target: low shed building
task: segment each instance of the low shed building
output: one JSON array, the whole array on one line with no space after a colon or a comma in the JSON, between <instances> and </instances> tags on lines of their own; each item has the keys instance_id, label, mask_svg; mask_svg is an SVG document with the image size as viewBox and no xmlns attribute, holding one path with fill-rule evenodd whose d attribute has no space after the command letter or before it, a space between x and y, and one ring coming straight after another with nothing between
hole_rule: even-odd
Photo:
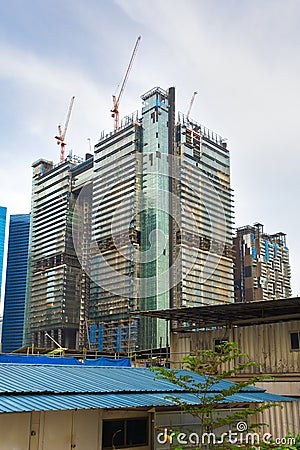
<instances>
[{"instance_id":1,"label":"low shed building","mask_svg":"<svg viewBox=\"0 0 300 450\"><path fill-rule=\"evenodd\" d=\"M199 402L198 397L180 387L162 379L155 379L155 374L148 369L120 367L110 367L10 364L0 364L0 450L68 450L74 448L78 450L92 450L122 448L139 450L168 449L170 444L164 443L165 429L184 428L200 433L199 424L196 419L180 410L167 395L173 395L192 405ZM245 408L255 403L274 402L283 402L290 400L267 393L262 389L249 387L229 397L219 408L225 415L229 410ZM233 383L221 380L214 388L215 392L219 392Z\"/></svg>"}]
</instances>

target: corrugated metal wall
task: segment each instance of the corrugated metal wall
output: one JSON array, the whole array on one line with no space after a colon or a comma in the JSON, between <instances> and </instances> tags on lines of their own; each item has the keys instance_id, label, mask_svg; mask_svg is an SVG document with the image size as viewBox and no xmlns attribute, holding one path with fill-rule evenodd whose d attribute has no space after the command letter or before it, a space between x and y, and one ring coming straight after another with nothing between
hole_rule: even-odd
<instances>
[{"instance_id":1,"label":"corrugated metal wall","mask_svg":"<svg viewBox=\"0 0 300 450\"><path fill-rule=\"evenodd\" d=\"M270 433L275 441L276 438L282 438L286 437L288 432L295 434L300 434L300 402L298 401L291 402L280 403L281 407L273 407L263 412L258 414L256 418L257 423L265 423L270 425L268 426L264 425L261 429L261 433Z\"/></svg>"},{"instance_id":2,"label":"corrugated metal wall","mask_svg":"<svg viewBox=\"0 0 300 450\"><path fill-rule=\"evenodd\" d=\"M198 350L214 348L216 339L227 339L232 342L236 342L242 352L249 354L251 360L257 362L262 365L246 369L245 374L269 374L275 377L275 381L258 384L272 393L284 395L300 395L300 351L291 350L290 341L290 333L300 331L300 320L240 327L225 328L200 332L184 333L171 333L171 359L174 367L179 367L179 363L185 355L193 353ZM282 408L275 407L258 414L256 421L270 425L262 428L262 432L269 433L275 438L285 437L288 431L300 434L300 401L282 403Z\"/></svg>"},{"instance_id":3,"label":"corrugated metal wall","mask_svg":"<svg viewBox=\"0 0 300 450\"><path fill-rule=\"evenodd\" d=\"M214 349L216 339L226 339L231 342L236 342L242 352L249 354L252 361L255 361L261 364L261 368L251 367L247 369L246 373L255 373L257 372L274 375L299 375L300 381L300 351L295 350L291 350L290 341L290 333L300 331L300 320L293 321L240 327L222 328L214 330L186 333L172 333L171 340L171 360L178 363L187 354L203 349Z\"/></svg>"}]
</instances>

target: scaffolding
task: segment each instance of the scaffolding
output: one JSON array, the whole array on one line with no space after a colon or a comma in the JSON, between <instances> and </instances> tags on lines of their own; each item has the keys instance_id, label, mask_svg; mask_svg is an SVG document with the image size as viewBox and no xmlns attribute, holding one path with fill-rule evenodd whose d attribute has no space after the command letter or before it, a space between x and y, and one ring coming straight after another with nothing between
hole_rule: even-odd
<instances>
[{"instance_id":1,"label":"scaffolding","mask_svg":"<svg viewBox=\"0 0 300 450\"><path fill-rule=\"evenodd\" d=\"M86 345L87 331L84 335L82 322L86 321L89 292L89 282L75 253L72 236L73 212L76 198L80 189L80 174L74 170L80 166L76 157L71 160L70 156L64 163L54 166L50 161L40 160L33 164L31 230L29 256L29 272L27 290L24 343L28 345L44 346L54 347L54 341L48 338L47 334L59 343L62 347L75 348ZM89 232L83 219L82 223L83 232ZM92 160L89 165L85 167L84 171L92 170ZM74 193L74 186L78 189Z\"/></svg>"}]
</instances>

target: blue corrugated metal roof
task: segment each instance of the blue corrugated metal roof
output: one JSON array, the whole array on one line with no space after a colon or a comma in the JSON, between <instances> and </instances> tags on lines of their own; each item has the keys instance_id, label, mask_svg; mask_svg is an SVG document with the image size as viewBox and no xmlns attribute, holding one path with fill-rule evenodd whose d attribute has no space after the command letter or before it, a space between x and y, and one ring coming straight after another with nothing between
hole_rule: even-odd
<instances>
[{"instance_id":1,"label":"blue corrugated metal roof","mask_svg":"<svg viewBox=\"0 0 300 450\"><path fill-rule=\"evenodd\" d=\"M195 395L185 392L183 388L161 379L155 379L155 374L148 369L139 368L109 367L68 366L9 364L0 364L0 412L19 412L45 410L88 409L93 408L111 408L165 406L175 405L171 399L166 398L167 395L173 395L191 404L195 404L200 401ZM291 400L287 398L265 393L263 389L250 387L227 398L229 403L277 402ZM233 383L223 380L216 385L214 390L219 392L224 389L230 387ZM199 383L203 378L190 372L180 371L181 374L192 375Z\"/></svg>"},{"instance_id":2,"label":"blue corrugated metal roof","mask_svg":"<svg viewBox=\"0 0 300 450\"><path fill-rule=\"evenodd\" d=\"M146 392L184 390L166 380L159 379L155 379L156 375L148 369L140 368L114 367L76 366L44 365L8 364L0 364L0 392L26 392L79 393L90 392L88 393L121 392L129 392L133 391ZM225 380L221 380L214 387L209 390L219 392L224 389L228 389L233 383ZM204 381L203 377L187 371L179 371L179 374L184 375L193 376L196 382L200 383ZM264 392L261 388L247 387L247 391L257 391Z\"/></svg>"},{"instance_id":3,"label":"blue corrugated metal roof","mask_svg":"<svg viewBox=\"0 0 300 450\"><path fill-rule=\"evenodd\" d=\"M147 393L91 394L52 395L50 394L30 395L0 396L0 413L40 411L49 410L91 409L99 408L104 409L134 408L158 406L175 406L175 403L169 398L165 398L171 393L165 392L159 392L157 393ZM243 404L269 402L280 402L294 400L285 397L269 394L252 394L248 393L246 394L236 394L228 398L228 403ZM198 398L192 394L183 392L174 394L182 401L192 405L200 402Z\"/></svg>"},{"instance_id":4,"label":"blue corrugated metal roof","mask_svg":"<svg viewBox=\"0 0 300 450\"><path fill-rule=\"evenodd\" d=\"M0 364L0 392L39 393L43 392L62 393L100 393L132 391L137 391L141 392L150 391L170 391L174 390L174 385L168 381L162 380L155 380L155 375L147 369L143 369L120 367L75 366L32 365L16 364ZM178 386L176 390L182 390Z\"/></svg>"}]
</instances>

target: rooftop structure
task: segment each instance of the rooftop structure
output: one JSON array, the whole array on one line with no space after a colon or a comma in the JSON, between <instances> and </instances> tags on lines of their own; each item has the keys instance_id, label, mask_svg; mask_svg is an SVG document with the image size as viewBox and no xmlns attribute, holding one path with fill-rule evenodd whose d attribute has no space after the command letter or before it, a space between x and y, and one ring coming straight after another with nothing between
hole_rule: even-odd
<instances>
[{"instance_id":1,"label":"rooftop structure","mask_svg":"<svg viewBox=\"0 0 300 450\"><path fill-rule=\"evenodd\" d=\"M181 331L204 330L210 328L240 326L250 326L256 324L266 324L279 321L287 321L300 319L300 297L281 299L274 301L264 301L240 303L235 303L224 305L215 305L203 307L192 308L173 308L157 311L150 311L140 312L141 315L169 320L174 322L174 331Z\"/></svg>"}]
</instances>

